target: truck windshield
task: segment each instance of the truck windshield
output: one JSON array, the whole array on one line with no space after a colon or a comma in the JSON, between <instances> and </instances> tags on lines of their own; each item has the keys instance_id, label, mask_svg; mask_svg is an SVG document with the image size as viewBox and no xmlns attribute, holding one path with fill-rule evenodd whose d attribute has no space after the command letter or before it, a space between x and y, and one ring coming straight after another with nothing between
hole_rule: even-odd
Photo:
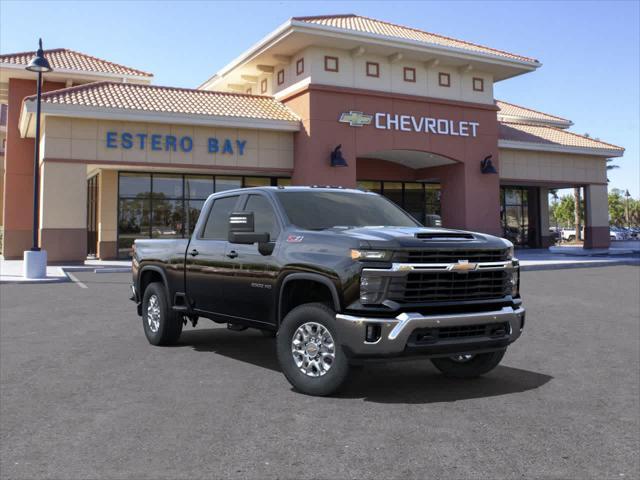
<instances>
[{"instance_id":1,"label":"truck windshield","mask_svg":"<svg viewBox=\"0 0 640 480\"><path fill-rule=\"evenodd\" d=\"M390 201L376 194L333 191L278 191L277 196L290 222L301 228L311 230L321 230L336 227L356 227L379 226L413 227L420 226L418 222Z\"/></svg>"}]
</instances>

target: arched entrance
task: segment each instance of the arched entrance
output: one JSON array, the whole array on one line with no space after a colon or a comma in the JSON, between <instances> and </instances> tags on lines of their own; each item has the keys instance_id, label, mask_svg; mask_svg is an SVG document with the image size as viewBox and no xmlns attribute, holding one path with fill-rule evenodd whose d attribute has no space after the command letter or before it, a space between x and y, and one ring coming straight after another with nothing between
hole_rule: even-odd
<instances>
[{"instance_id":1,"label":"arched entrance","mask_svg":"<svg viewBox=\"0 0 640 480\"><path fill-rule=\"evenodd\" d=\"M455 160L433 153L414 150L395 149L374 152L362 155L357 160L357 183L359 187L382 194L403 208L423 224L428 223L429 216L434 215L442 218L441 199L441 186L437 168L457 164Z\"/></svg>"}]
</instances>

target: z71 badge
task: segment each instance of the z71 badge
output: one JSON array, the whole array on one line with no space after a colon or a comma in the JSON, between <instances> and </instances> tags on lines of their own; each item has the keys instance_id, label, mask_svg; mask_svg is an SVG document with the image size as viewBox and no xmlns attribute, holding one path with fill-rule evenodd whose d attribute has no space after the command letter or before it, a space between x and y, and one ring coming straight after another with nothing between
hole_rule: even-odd
<instances>
[{"instance_id":1,"label":"z71 badge","mask_svg":"<svg viewBox=\"0 0 640 480\"><path fill-rule=\"evenodd\" d=\"M304 236L302 235L288 235L287 239L287 243L301 243L303 240Z\"/></svg>"}]
</instances>

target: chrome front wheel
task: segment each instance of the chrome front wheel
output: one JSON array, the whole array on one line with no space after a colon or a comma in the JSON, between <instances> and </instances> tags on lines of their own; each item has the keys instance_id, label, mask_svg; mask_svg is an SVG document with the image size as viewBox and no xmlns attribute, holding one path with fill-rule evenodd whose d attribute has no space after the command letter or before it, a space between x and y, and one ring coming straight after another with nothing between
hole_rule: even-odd
<instances>
[{"instance_id":1,"label":"chrome front wheel","mask_svg":"<svg viewBox=\"0 0 640 480\"><path fill-rule=\"evenodd\" d=\"M301 372L310 377L320 377L326 374L334 364L336 355L335 354L336 350L334 340L331 334L327 328L319 323L313 322L308 322L299 326L293 335L291 343L291 351L295 364Z\"/></svg>"},{"instance_id":2,"label":"chrome front wheel","mask_svg":"<svg viewBox=\"0 0 640 480\"><path fill-rule=\"evenodd\" d=\"M161 312L159 300L157 295L153 294L148 298L147 311L147 315L146 315L149 328L150 332L157 333L160 327Z\"/></svg>"}]
</instances>

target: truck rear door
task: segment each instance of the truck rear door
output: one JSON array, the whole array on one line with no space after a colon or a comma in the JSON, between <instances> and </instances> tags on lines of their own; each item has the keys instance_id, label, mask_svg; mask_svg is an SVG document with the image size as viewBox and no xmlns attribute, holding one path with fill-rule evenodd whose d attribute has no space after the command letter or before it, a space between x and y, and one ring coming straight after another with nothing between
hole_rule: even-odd
<instances>
[{"instance_id":1,"label":"truck rear door","mask_svg":"<svg viewBox=\"0 0 640 480\"><path fill-rule=\"evenodd\" d=\"M228 250L228 217L237 207L240 198L238 194L215 198L210 205L205 205L201 215L206 215L206 219L199 223L193 235L186 253L186 289L188 298L196 310L204 313L225 314L227 302L225 298L226 285L233 273L234 266L231 259L226 254Z\"/></svg>"}]
</instances>

